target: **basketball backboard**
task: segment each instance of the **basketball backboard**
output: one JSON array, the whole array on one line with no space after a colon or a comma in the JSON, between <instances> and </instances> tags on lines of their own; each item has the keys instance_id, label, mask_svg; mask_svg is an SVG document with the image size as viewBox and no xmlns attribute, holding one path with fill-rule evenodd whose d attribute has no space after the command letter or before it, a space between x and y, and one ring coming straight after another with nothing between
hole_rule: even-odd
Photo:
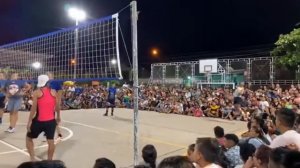
<instances>
[{"instance_id":1,"label":"basketball backboard","mask_svg":"<svg viewBox=\"0 0 300 168\"><path fill-rule=\"evenodd\" d=\"M216 59L205 59L203 60L199 60L199 70L200 72L198 73L217 73L218 71L218 60Z\"/></svg>"}]
</instances>

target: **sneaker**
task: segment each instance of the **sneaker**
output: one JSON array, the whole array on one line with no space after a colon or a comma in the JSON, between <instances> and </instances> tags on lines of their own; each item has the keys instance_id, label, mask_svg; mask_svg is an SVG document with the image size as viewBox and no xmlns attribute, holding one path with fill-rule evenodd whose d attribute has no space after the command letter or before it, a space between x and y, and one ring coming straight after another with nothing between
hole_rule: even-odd
<instances>
[{"instance_id":1,"label":"sneaker","mask_svg":"<svg viewBox=\"0 0 300 168\"><path fill-rule=\"evenodd\" d=\"M108 116L108 114L106 113L102 116Z\"/></svg>"},{"instance_id":2,"label":"sneaker","mask_svg":"<svg viewBox=\"0 0 300 168\"><path fill-rule=\"evenodd\" d=\"M4 132L13 133L15 132L15 128L10 127Z\"/></svg>"}]
</instances>

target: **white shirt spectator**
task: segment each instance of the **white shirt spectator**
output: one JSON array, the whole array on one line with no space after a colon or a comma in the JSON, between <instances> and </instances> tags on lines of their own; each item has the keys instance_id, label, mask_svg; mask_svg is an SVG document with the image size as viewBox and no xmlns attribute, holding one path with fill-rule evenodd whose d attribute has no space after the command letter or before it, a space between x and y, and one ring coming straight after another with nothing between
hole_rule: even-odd
<instances>
[{"instance_id":1,"label":"white shirt spectator","mask_svg":"<svg viewBox=\"0 0 300 168\"><path fill-rule=\"evenodd\" d=\"M202 168L220 168L222 167L216 164L213 163L204 167Z\"/></svg>"},{"instance_id":2,"label":"white shirt spectator","mask_svg":"<svg viewBox=\"0 0 300 168\"><path fill-rule=\"evenodd\" d=\"M283 134L276 137L271 143L270 147L272 148L283 147L288 145L295 144L298 148L300 152L300 134L298 133L294 130L290 130L288 131L287 131Z\"/></svg>"}]
</instances>

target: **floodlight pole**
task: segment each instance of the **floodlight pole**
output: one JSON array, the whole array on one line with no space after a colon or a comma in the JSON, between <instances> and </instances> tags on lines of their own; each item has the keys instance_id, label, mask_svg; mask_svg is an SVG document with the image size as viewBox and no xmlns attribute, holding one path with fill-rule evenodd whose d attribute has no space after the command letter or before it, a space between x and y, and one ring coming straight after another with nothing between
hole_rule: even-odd
<instances>
[{"instance_id":1,"label":"floodlight pole","mask_svg":"<svg viewBox=\"0 0 300 168\"><path fill-rule=\"evenodd\" d=\"M138 108L138 56L137 31L137 22L138 18L137 7L137 2L134 0L131 3L131 13L132 33L132 48L133 56L132 54L133 64L133 77L134 97L134 117L133 121L134 129L134 145L133 143L134 149L134 164L135 166L139 164L138 157L139 159L139 153L138 144L139 146L138 139L138 132L139 128L138 123L139 125Z\"/></svg>"},{"instance_id":2,"label":"floodlight pole","mask_svg":"<svg viewBox=\"0 0 300 168\"><path fill-rule=\"evenodd\" d=\"M76 71L78 60L77 61L78 49L78 27L77 27L79 23L78 19L76 17L76 22L75 37L75 43L74 54L74 58L75 62L73 66L74 66L74 72L73 76L74 74L73 78L76 79L77 73L76 75Z\"/></svg>"}]
</instances>

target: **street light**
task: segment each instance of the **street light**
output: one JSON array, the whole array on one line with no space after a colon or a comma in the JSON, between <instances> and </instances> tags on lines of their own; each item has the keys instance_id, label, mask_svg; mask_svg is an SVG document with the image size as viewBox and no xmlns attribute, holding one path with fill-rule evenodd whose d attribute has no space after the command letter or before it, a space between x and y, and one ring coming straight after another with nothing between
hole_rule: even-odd
<instances>
[{"instance_id":1,"label":"street light","mask_svg":"<svg viewBox=\"0 0 300 168\"><path fill-rule=\"evenodd\" d=\"M157 57L159 53L158 49L154 48L153 48L151 52L152 56L156 57L156 55Z\"/></svg>"},{"instance_id":2,"label":"street light","mask_svg":"<svg viewBox=\"0 0 300 168\"><path fill-rule=\"evenodd\" d=\"M70 8L68 11L68 13L69 17L75 20L76 21L76 25L77 27L79 23L79 21L81 21L85 20L86 16L86 13L82 10L75 8ZM74 79L76 79L76 65L77 67L76 63L78 50L78 29L76 26L75 32L75 38L74 59L75 60L74 65Z\"/></svg>"},{"instance_id":3,"label":"street light","mask_svg":"<svg viewBox=\"0 0 300 168\"><path fill-rule=\"evenodd\" d=\"M117 62L116 59L112 59L111 62L114 66Z\"/></svg>"},{"instance_id":4,"label":"street light","mask_svg":"<svg viewBox=\"0 0 300 168\"><path fill-rule=\"evenodd\" d=\"M32 62L32 67L35 69L40 69L41 67L41 63L39 62L34 62L33 64Z\"/></svg>"}]
</instances>

